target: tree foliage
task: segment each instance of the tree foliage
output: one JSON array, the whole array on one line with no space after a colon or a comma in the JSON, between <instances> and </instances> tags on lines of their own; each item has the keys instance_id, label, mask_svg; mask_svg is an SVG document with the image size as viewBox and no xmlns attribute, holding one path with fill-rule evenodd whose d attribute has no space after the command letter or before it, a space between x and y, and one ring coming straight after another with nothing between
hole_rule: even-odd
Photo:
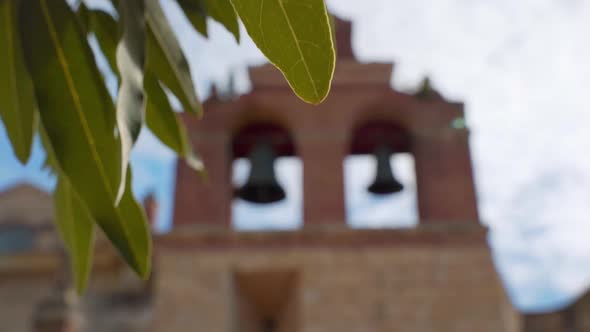
<instances>
[{"instance_id":1,"label":"tree foliage","mask_svg":"<svg viewBox=\"0 0 590 332\"><path fill-rule=\"evenodd\" d=\"M34 137L38 132L47 154L47 162L59 180L55 191L56 223L70 255L77 289L83 291L90 271L95 225L99 226L127 263L142 277L147 278L150 272L151 238L145 214L132 192L129 156L142 128L146 126L166 145L176 152L197 172L203 172L203 163L190 145L186 130L178 119L164 91L169 90L180 102L183 111L201 117L202 110L191 75L188 62L158 0L111 0L117 15L86 7L83 1L74 7L65 0L0 0L0 97L0 116L5 126L15 154L21 163L27 163ZM282 72L296 94L307 103L320 103L329 91L334 68L335 58L331 28L323 0L176 0L196 31L207 37L207 18L218 21L240 42L239 19L243 22L247 32L268 59ZM90 36L95 37L113 72L117 75L119 86L115 101L109 94L88 42Z\"/></svg>"}]
</instances>

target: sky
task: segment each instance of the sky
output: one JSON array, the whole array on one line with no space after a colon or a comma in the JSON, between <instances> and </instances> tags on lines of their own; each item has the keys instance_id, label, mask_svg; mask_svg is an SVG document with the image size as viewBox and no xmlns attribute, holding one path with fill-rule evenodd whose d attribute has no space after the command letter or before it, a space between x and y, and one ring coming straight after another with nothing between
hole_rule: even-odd
<instances>
[{"instance_id":1,"label":"sky","mask_svg":"<svg viewBox=\"0 0 590 332\"><path fill-rule=\"evenodd\" d=\"M590 189L590 113L586 91L590 84L590 43L584 32L590 31L590 3L582 0L364 0L327 0L328 7L335 14L353 21L353 49L360 61L396 62L391 86L403 91L412 91L427 74L435 87L448 99L465 103L482 223L490 228L489 239L496 266L515 306L524 311L545 311L568 304L588 288L590 280ZM243 30L241 44L236 44L231 35L215 22L209 22L210 40L197 36L172 0L162 0L166 13L172 21L189 61L199 96L206 97L212 83L224 87L230 74L234 75L239 91L246 92L249 88L246 66L263 64L265 60ZM368 157L349 158L344 162L348 222L355 227L408 227L416 224L415 187L411 156L401 155L393 158L394 169L406 187L402 194L384 198L374 198L364 191L373 176L374 161ZM164 231L170 227L175 162L173 154L159 143L148 131L144 131L133 153L134 189L139 199L153 191L161 206L159 213L160 228ZM277 162L279 180L287 190L289 200L261 209L239 201L233 205L234 225L240 229L265 228L295 228L301 224L301 164L296 160L282 159ZM41 167L43 157L38 142L29 165L20 166L12 154L4 130L0 127L0 191L22 181L30 182L50 191L55 182ZM237 160L234 170L235 184L244 183L248 170L247 161ZM90 0L91 6L103 7L104 0ZM106 69L105 59L97 58L99 67Z\"/></svg>"}]
</instances>

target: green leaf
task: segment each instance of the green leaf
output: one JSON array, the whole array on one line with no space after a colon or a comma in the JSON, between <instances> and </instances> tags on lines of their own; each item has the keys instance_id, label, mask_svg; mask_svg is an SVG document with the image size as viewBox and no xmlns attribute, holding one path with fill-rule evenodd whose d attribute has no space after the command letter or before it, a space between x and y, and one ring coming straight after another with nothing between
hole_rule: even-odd
<instances>
[{"instance_id":1,"label":"green leaf","mask_svg":"<svg viewBox=\"0 0 590 332\"><path fill-rule=\"evenodd\" d=\"M116 51L119 40L118 25L117 21L109 14L100 10L89 10L89 32L91 32L95 35L99 45L113 72L117 75L119 75L116 58Z\"/></svg>"},{"instance_id":2,"label":"green leaf","mask_svg":"<svg viewBox=\"0 0 590 332\"><path fill-rule=\"evenodd\" d=\"M145 58L145 33L144 10L142 0L126 0L121 2L120 12L123 31L122 37L117 47L117 66L121 78L116 107L118 129L122 147L121 164L121 173L124 181L132 148L140 133L143 123L145 107L145 100L143 82L143 73ZM121 186L116 200L117 204L123 195L124 188Z\"/></svg>"},{"instance_id":3,"label":"green leaf","mask_svg":"<svg viewBox=\"0 0 590 332\"><path fill-rule=\"evenodd\" d=\"M143 208L135 198L132 191L132 174L131 169L129 169L124 193L120 203L117 207L118 224L123 225L125 234L128 238L132 249L134 264L131 265L139 275L141 277L146 280L149 277L151 268L151 255L152 251L151 234L150 228Z\"/></svg>"},{"instance_id":4,"label":"green leaf","mask_svg":"<svg viewBox=\"0 0 590 332\"><path fill-rule=\"evenodd\" d=\"M240 39L240 35L238 19L230 0L201 0L206 12L215 20L222 24L227 30L233 34L238 43Z\"/></svg>"},{"instance_id":5,"label":"green leaf","mask_svg":"<svg viewBox=\"0 0 590 332\"><path fill-rule=\"evenodd\" d=\"M204 165L202 161L193 151L183 123L179 119L173 110L164 91L153 75L146 73L144 84L148 98L146 113L146 124L148 127L161 142L177 153L180 157L184 157L188 165L204 176Z\"/></svg>"},{"instance_id":6,"label":"green leaf","mask_svg":"<svg viewBox=\"0 0 590 332\"><path fill-rule=\"evenodd\" d=\"M111 2L114 9L118 10L119 8L119 0L110 0L110 2Z\"/></svg>"},{"instance_id":7,"label":"green leaf","mask_svg":"<svg viewBox=\"0 0 590 332\"><path fill-rule=\"evenodd\" d=\"M207 37L207 24L206 19L208 15L221 24L231 33L232 33L237 42L239 42L240 36L239 24L237 16L229 0L178 0L178 2L185 14L196 30L206 37Z\"/></svg>"},{"instance_id":8,"label":"green leaf","mask_svg":"<svg viewBox=\"0 0 590 332\"><path fill-rule=\"evenodd\" d=\"M124 258L139 275L146 276L149 272L149 232L131 232L143 226L147 228L145 217L133 210L132 204L123 202L134 201L130 187L130 176L125 183L121 183L121 145L115 134L116 124L114 108L87 42L69 5L63 0L22 0L19 23L26 62L34 84L42 126L45 130L59 169L66 176L74 190L86 205L92 216ZM121 203L115 208L116 193L121 184L126 186Z\"/></svg>"},{"instance_id":9,"label":"green leaf","mask_svg":"<svg viewBox=\"0 0 590 332\"><path fill-rule=\"evenodd\" d=\"M40 126L40 135L42 143L46 153L46 158L45 163L58 178L58 183L54 193L54 200L55 220L57 228L64 242L64 245L70 256L70 262L75 281L76 288L78 293L82 293L86 286L91 269L92 253L94 237L94 221L84 202L80 198L78 194L74 192L68 179L58 167L55 155L43 126Z\"/></svg>"},{"instance_id":10,"label":"green leaf","mask_svg":"<svg viewBox=\"0 0 590 332\"><path fill-rule=\"evenodd\" d=\"M143 279L147 279L151 266L151 239L150 232L143 209L134 197L131 188L132 179L131 170L128 170L129 174L127 178L126 190L120 203L115 210L112 209L108 211L110 223L118 224L123 226L119 234L124 234L130 238L129 242L133 248L134 252L142 252L145 254L130 258L127 252L120 251L127 260L135 262L134 264L130 264ZM59 167L51 144L44 128L40 126L41 140L46 152L46 164L57 174L59 174L59 182L69 186L73 197L79 197L69 182L68 178ZM72 238L70 235L63 235L66 247L69 251L72 243L80 240ZM82 271L83 266L82 257L80 257L80 261L78 266L73 266L76 270ZM86 206L82 200L80 209L84 208L88 211ZM69 225L68 221L61 221L57 219L57 223L62 223ZM76 280L84 281L83 277ZM77 225L74 227L81 227L84 225ZM80 286L79 290L85 288ZM95 221L91 215L91 220ZM83 241L79 246L83 245Z\"/></svg>"},{"instance_id":11,"label":"green leaf","mask_svg":"<svg viewBox=\"0 0 590 332\"><path fill-rule=\"evenodd\" d=\"M74 275L75 283L78 293L82 293L86 287L89 275L91 269L92 253L94 238L94 221L85 204L73 190L66 177L59 176L57 187L54 193L54 198L57 228L62 237L66 248L70 256L71 267Z\"/></svg>"},{"instance_id":12,"label":"green leaf","mask_svg":"<svg viewBox=\"0 0 590 332\"><path fill-rule=\"evenodd\" d=\"M146 17L148 25L148 45L146 69L155 74L159 80L163 82L180 101L186 111L192 112L198 114L202 114L202 109L196 94L188 63L183 53L179 43L159 3L159 0L146 0Z\"/></svg>"},{"instance_id":13,"label":"green leaf","mask_svg":"<svg viewBox=\"0 0 590 332\"><path fill-rule=\"evenodd\" d=\"M181 7L185 15L191 23L195 29L198 32L205 37L208 37L207 22L207 14L201 0L178 0L178 3Z\"/></svg>"},{"instance_id":14,"label":"green leaf","mask_svg":"<svg viewBox=\"0 0 590 332\"><path fill-rule=\"evenodd\" d=\"M86 6L84 2L81 2L76 12L77 17L83 32L84 32L88 33L90 29L90 19L89 10L87 6Z\"/></svg>"},{"instance_id":15,"label":"green leaf","mask_svg":"<svg viewBox=\"0 0 590 332\"><path fill-rule=\"evenodd\" d=\"M31 81L23 62L20 38L18 31L17 5L18 1L12 0L0 0L0 44L3 48L0 52L0 117L3 121L15 154L21 163L26 163L30 155L36 124L36 104Z\"/></svg>"},{"instance_id":16,"label":"green leaf","mask_svg":"<svg viewBox=\"0 0 590 332\"><path fill-rule=\"evenodd\" d=\"M118 165L119 157L119 144L114 134L115 124L115 115L112 103L95 63L93 56L70 8L63 0L39 0L23 0L21 4L20 24L25 58L34 83L42 122L61 168L71 178L73 187L88 187L89 181L97 181L95 185L85 190L78 190L83 197L85 191L98 193L88 196L99 196L98 192L103 191L107 194L114 188L118 188L121 182Z\"/></svg>"},{"instance_id":17,"label":"green leaf","mask_svg":"<svg viewBox=\"0 0 590 332\"><path fill-rule=\"evenodd\" d=\"M306 102L317 104L324 100L329 91L335 66L335 50L327 11L323 0L231 0L237 13L243 22L249 34L265 56L277 67L281 70L292 88L298 96Z\"/></svg>"},{"instance_id":18,"label":"green leaf","mask_svg":"<svg viewBox=\"0 0 590 332\"><path fill-rule=\"evenodd\" d=\"M57 175L60 171L58 163L55 157L55 154L52 147L46 132L41 123L39 127L39 132L42 145L45 151L45 159L42 168L51 172L52 175Z\"/></svg>"}]
</instances>

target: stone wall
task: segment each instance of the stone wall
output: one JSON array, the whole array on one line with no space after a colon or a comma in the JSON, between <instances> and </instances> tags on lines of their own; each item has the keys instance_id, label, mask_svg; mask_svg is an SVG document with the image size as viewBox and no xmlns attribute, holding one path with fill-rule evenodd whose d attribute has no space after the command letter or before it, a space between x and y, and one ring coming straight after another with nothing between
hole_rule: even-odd
<instances>
[{"instance_id":1,"label":"stone wall","mask_svg":"<svg viewBox=\"0 0 590 332\"><path fill-rule=\"evenodd\" d=\"M530 313L524 315L524 332L590 332L590 293L586 293L571 304L563 308L549 312L541 313Z\"/></svg>"},{"instance_id":2,"label":"stone wall","mask_svg":"<svg viewBox=\"0 0 590 332\"><path fill-rule=\"evenodd\" d=\"M22 255L0 256L0 331L15 332L29 332L33 331L33 326L37 309L39 304L50 296L55 286L56 280L56 271L59 263L58 259L53 255L41 254L24 254Z\"/></svg>"},{"instance_id":3,"label":"stone wall","mask_svg":"<svg viewBox=\"0 0 590 332\"><path fill-rule=\"evenodd\" d=\"M247 331L238 324L241 320L236 313L241 298L236 289L235 274L247 271L292 271L298 275L298 283L290 296L296 303L287 304L289 328L278 326L277 330L320 332L327 331L353 332L370 331L402 331L473 332L520 331L519 315L512 307L499 280L485 242L459 242L455 245L448 241L425 241L417 234L414 243L346 246L331 244L330 235L322 234L327 242L320 246L287 245L280 247L240 247L224 246L197 237L191 243L189 235L180 239L159 239L158 254L160 281L156 286L153 331L185 331L191 326L191 330L228 332ZM256 235L234 235L228 242L236 243L236 238ZM295 232L290 236L302 238L306 236Z\"/></svg>"}]
</instances>

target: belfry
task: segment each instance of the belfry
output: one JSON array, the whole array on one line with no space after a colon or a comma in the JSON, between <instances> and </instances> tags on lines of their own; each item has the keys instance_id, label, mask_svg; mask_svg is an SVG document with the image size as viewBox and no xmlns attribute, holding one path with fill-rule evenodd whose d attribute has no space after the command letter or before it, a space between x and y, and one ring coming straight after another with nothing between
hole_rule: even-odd
<instances>
[{"instance_id":1,"label":"belfry","mask_svg":"<svg viewBox=\"0 0 590 332\"><path fill-rule=\"evenodd\" d=\"M205 115L202 120L185 119L195 148L201 155L209 173L205 182L180 160L177 167L173 231L157 238L158 278L154 311L154 330L183 331L187 326L196 325L203 331L489 331L518 331L519 320L506 295L494 267L486 240L486 231L479 222L468 140L469 130L464 125L463 104L447 101L426 82L415 95L391 90L392 63L358 63L352 53L350 23L336 19L338 61L330 95L322 104L314 106L303 103L292 92L280 73L270 65L249 69L253 89L249 93L232 99L211 98L204 103ZM346 225L343 171L343 160L347 155L374 154L377 159L377 178L367 189L375 194L388 195L404 190L392 172L389 159L393 153L409 153L414 157L419 221L414 229L352 229ZM303 166L303 226L297 230L242 232L232 229L231 204L236 198L258 203L277 202L286 195L274 175L274 159L282 156L298 156ZM241 189L232 186L232 165L235 158L249 157L251 169L247 183Z\"/></svg>"}]
</instances>

